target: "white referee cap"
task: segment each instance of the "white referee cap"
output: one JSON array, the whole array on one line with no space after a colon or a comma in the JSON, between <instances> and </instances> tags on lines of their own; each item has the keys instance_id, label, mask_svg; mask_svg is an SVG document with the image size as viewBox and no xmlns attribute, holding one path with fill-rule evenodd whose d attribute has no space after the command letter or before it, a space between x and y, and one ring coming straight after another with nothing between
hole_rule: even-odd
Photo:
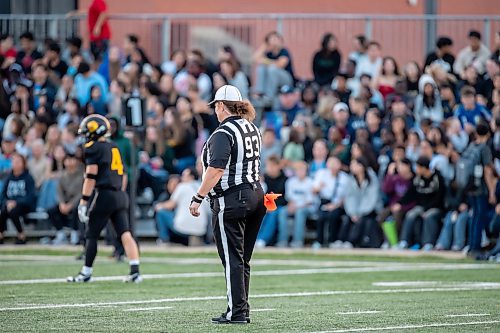
<instances>
[{"instance_id":1,"label":"white referee cap","mask_svg":"<svg viewBox=\"0 0 500 333\"><path fill-rule=\"evenodd\" d=\"M240 91L235 86L229 85L225 85L220 88L217 91L215 95L214 100L207 104L211 105L215 103L215 102L222 101L241 102L243 100Z\"/></svg>"}]
</instances>

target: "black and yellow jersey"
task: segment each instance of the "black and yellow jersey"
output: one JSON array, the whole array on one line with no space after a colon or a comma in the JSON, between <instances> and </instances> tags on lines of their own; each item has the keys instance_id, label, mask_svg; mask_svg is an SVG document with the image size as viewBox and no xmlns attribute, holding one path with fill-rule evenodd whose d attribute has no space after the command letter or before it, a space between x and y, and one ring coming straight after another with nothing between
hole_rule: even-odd
<instances>
[{"instance_id":1,"label":"black and yellow jersey","mask_svg":"<svg viewBox=\"0 0 500 333\"><path fill-rule=\"evenodd\" d=\"M91 141L85 145L84 154L86 165L98 165L98 171L96 179L96 188L101 189L121 190L124 173L125 171L120 152L117 146L114 142L104 141Z\"/></svg>"}]
</instances>

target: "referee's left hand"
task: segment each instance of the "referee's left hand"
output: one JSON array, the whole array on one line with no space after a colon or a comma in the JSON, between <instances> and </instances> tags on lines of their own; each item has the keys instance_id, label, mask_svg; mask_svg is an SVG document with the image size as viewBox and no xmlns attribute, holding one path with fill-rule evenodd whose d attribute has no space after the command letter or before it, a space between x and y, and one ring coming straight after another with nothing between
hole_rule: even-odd
<instances>
[{"instance_id":1,"label":"referee's left hand","mask_svg":"<svg viewBox=\"0 0 500 333\"><path fill-rule=\"evenodd\" d=\"M201 204L193 201L190 206L189 209L192 216L196 217L200 216L199 208Z\"/></svg>"}]
</instances>

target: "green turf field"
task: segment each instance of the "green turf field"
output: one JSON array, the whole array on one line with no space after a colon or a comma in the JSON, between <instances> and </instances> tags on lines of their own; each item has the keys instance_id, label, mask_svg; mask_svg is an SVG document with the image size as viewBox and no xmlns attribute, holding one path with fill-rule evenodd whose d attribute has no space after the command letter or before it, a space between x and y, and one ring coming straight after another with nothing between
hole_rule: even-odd
<instances>
[{"instance_id":1,"label":"green turf field","mask_svg":"<svg viewBox=\"0 0 500 333\"><path fill-rule=\"evenodd\" d=\"M126 263L117 263L106 258L107 250L102 251L94 270L95 282L79 285L61 282L65 277L77 273L82 263L74 260L75 250L13 249L0 248L0 332L260 332L486 332L500 332L500 265L466 260L442 259L434 257L408 258L390 258L379 252L376 256L335 254L305 252L289 254L259 252L255 256L251 289L252 323L246 326L234 325L217 326L210 323L209 319L225 310L225 286L221 268L215 251L179 253L167 248L162 252L144 250L141 267L146 280L140 285L125 285L119 280L128 270Z\"/></svg>"}]
</instances>

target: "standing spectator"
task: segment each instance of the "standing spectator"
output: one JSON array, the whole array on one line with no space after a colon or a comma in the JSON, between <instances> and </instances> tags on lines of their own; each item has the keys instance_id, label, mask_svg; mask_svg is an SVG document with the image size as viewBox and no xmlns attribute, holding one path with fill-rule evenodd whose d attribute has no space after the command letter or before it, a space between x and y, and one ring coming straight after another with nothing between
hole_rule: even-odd
<instances>
[{"instance_id":1,"label":"standing spectator","mask_svg":"<svg viewBox=\"0 0 500 333\"><path fill-rule=\"evenodd\" d=\"M28 31L21 34L20 39L21 50L17 54L16 60L19 65L21 65L25 73L31 73L31 67L34 61L42 58L42 54L37 50L36 43L34 39L33 33Z\"/></svg>"},{"instance_id":2,"label":"standing spectator","mask_svg":"<svg viewBox=\"0 0 500 333\"><path fill-rule=\"evenodd\" d=\"M313 191L313 181L307 174L308 164L303 161L299 161L294 164L295 175L287 180L285 186L286 199L288 203L287 208L288 216L293 217L293 227L291 247L294 248L299 248L303 247L304 243L305 226L307 218L311 214L314 202ZM283 219L279 221L278 234L283 236L279 241L277 245L279 247L288 247L289 231L289 227L288 220Z\"/></svg>"},{"instance_id":3,"label":"standing spectator","mask_svg":"<svg viewBox=\"0 0 500 333\"><path fill-rule=\"evenodd\" d=\"M258 234L255 246L257 248L263 248L271 242L274 238L276 231L278 225L286 225L288 216L286 196L286 184L287 178L282 170L280 158L276 156L271 156L267 159L264 178L264 182L268 192L283 194L275 201L278 208L274 211L266 213L262 224ZM287 239L287 233L286 235L283 229L278 236L278 243L284 243Z\"/></svg>"},{"instance_id":4,"label":"standing spectator","mask_svg":"<svg viewBox=\"0 0 500 333\"><path fill-rule=\"evenodd\" d=\"M481 35L478 31L472 30L468 34L469 41L469 45L460 51L458 55L455 63L453 68L455 73L461 77L463 77L465 70L468 66L472 65L476 68L477 72L481 75L485 72L485 68L487 59L489 58L491 54L488 48L482 43L481 39Z\"/></svg>"},{"instance_id":5,"label":"standing spectator","mask_svg":"<svg viewBox=\"0 0 500 333\"><path fill-rule=\"evenodd\" d=\"M379 43L375 41L372 41L368 44L367 49L366 56L361 58L358 62L356 66L356 77L360 78L362 74L368 74L372 78L376 77L379 73L382 66L382 59L380 55L381 53L381 47Z\"/></svg>"},{"instance_id":6,"label":"standing spectator","mask_svg":"<svg viewBox=\"0 0 500 333\"><path fill-rule=\"evenodd\" d=\"M373 82L374 88L378 90L382 95L385 100L388 95L395 92L396 83L400 76L398 65L393 57L384 57L383 59L380 73L376 76Z\"/></svg>"},{"instance_id":7,"label":"standing spectator","mask_svg":"<svg viewBox=\"0 0 500 333\"><path fill-rule=\"evenodd\" d=\"M85 105L90 101L91 97L91 88L97 85L101 90L101 98L105 103L108 98L108 85L105 79L99 74L91 69L88 63L82 62L78 68L78 74L75 78L74 84L73 95L78 99L81 106Z\"/></svg>"},{"instance_id":8,"label":"standing spectator","mask_svg":"<svg viewBox=\"0 0 500 333\"><path fill-rule=\"evenodd\" d=\"M412 184L406 193L397 204L392 207L397 211L402 209L402 205L406 205L415 202L416 206L408 211L404 220L401 233L401 239L398 245L399 249L404 249L413 244L417 249L423 244L423 250L431 251L438 237L440 228L440 220L444 203L445 189L444 180L438 171L432 171L430 168L430 160L426 157L421 157L417 160L416 175Z\"/></svg>"},{"instance_id":9,"label":"standing spectator","mask_svg":"<svg viewBox=\"0 0 500 333\"><path fill-rule=\"evenodd\" d=\"M453 73L453 66L455 61L455 57L453 56L452 52L453 41L448 37L444 37L439 37L436 43L436 50L428 54L425 61L424 69L428 66L435 64L437 64L443 68L446 72Z\"/></svg>"},{"instance_id":10,"label":"standing spectator","mask_svg":"<svg viewBox=\"0 0 500 333\"><path fill-rule=\"evenodd\" d=\"M376 222L376 212L380 207L381 202L380 189L380 185L376 173L369 167L367 162L362 158L351 160L350 169L351 173L346 184L344 206L345 212L350 219L343 221L339 235L339 240L344 242L343 248L361 247L378 248L382 243L382 234Z\"/></svg>"},{"instance_id":11,"label":"standing spectator","mask_svg":"<svg viewBox=\"0 0 500 333\"><path fill-rule=\"evenodd\" d=\"M424 119L430 119L434 124L438 125L444 118L440 95L438 89L434 80L430 75L425 74L420 78L419 83L419 94L416 98L413 114L418 125Z\"/></svg>"},{"instance_id":12,"label":"standing spectator","mask_svg":"<svg viewBox=\"0 0 500 333\"><path fill-rule=\"evenodd\" d=\"M333 156L328 159L326 169L318 170L314 178L313 193L318 195L320 200L320 205L319 216L316 227L317 237L312 246L313 249L318 249L324 244L325 240L324 234L325 228L328 224L328 243L330 247L338 247L343 242L337 240L339 230L341 222L341 218L345 213L343 205L348 177L346 173L342 171L342 161L337 157Z\"/></svg>"},{"instance_id":13,"label":"standing spectator","mask_svg":"<svg viewBox=\"0 0 500 333\"><path fill-rule=\"evenodd\" d=\"M365 36L363 35L358 35L353 38L352 42L353 50L349 55L349 59L354 61L356 63L354 64L359 64L360 60L365 56L365 54L367 47L367 40Z\"/></svg>"},{"instance_id":14,"label":"standing spectator","mask_svg":"<svg viewBox=\"0 0 500 333\"><path fill-rule=\"evenodd\" d=\"M457 183L466 189L469 195L469 199L473 213L469 231L469 239L470 251L475 252L481 250L481 242L482 234L485 229L487 224L489 204L496 204L495 188L496 186L496 179L494 175L492 151L488 143L490 136L490 129L487 123L479 122L476 128L476 140L472 141L462 155L461 159L457 163L457 167L456 171L457 177Z\"/></svg>"},{"instance_id":15,"label":"standing spectator","mask_svg":"<svg viewBox=\"0 0 500 333\"><path fill-rule=\"evenodd\" d=\"M472 134L479 121L489 122L491 119L491 114L485 107L481 105L476 102L476 93L475 89L469 86L464 86L460 92L461 100L461 104L456 108L454 116L460 120L462 126L468 134Z\"/></svg>"},{"instance_id":16,"label":"standing spectator","mask_svg":"<svg viewBox=\"0 0 500 333\"><path fill-rule=\"evenodd\" d=\"M52 113L52 106L55 100L57 90L54 84L50 81L48 69L43 63L38 63L33 66L33 109L35 110L38 117L46 117L52 123L54 116ZM44 108L43 113L39 109L42 105ZM42 99L45 99L45 103L42 103Z\"/></svg>"},{"instance_id":17,"label":"standing spectator","mask_svg":"<svg viewBox=\"0 0 500 333\"><path fill-rule=\"evenodd\" d=\"M79 235L79 222L77 212L78 204L81 197L81 189L83 185L83 179L84 171L80 161L72 152L67 152L64 161L64 170L57 186L57 204L48 210L49 217L57 231L56 236L52 242L55 245L62 245L67 243L67 237L62 227L66 226L71 228L70 237L70 243L75 246L80 242Z\"/></svg>"},{"instance_id":18,"label":"standing spectator","mask_svg":"<svg viewBox=\"0 0 500 333\"><path fill-rule=\"evenodd\" d=\"M255 88L258 99L262 99L264 105L272 106L275 101L279 88L285 85L292 86L295 79L292 61L290 53L283 45L283 37L277 32L271 32L266 35L264 44L261 45L254 54L253 58L257 66L257 72Z\"/></svg>"},{"instance_id":19,"label":"standing spectator","mask_svg":"<svg viewBox=\"0 0 500 333\"><path fill-rule=\"evenodd\" d=\"M93 0L93 1L88 10L88 28L91 45L91 52L95 61L100 62L103 60L104 55L107 51L109 46L109 41L111 38L111 32L108 20L107 4L105 0Z\"/></svg>"},{"instance_id":20,"label":"standing spectator","mask_svg":"<svg viewBox=\"0 0 500 333\"><path fill-rule=\"evenodd\" d=\"M4 243L4 233L7 227L7 219L11 220L15 226L17 231L17 235L16 244L26 244L26 239L20 219L35 208L35 185L33 180L26 167L26 161L24 157L17 153L12 154L12 171L6 180L0 196L0 244Z\"/></svg>"},{"instance_id":21,"label":"standing spectator","mask_svg":"<svg viewBox=\"0 0 500 333\"><path fill-rule=\"evenodd\" d=\"M328 33L323 36L320 50L314 54L312 68L313 66L314 81L320 86L330 85L337 74L341 63L342 57L338 49L336 37L332 33Z\"/></svg>"}]
</instances>

